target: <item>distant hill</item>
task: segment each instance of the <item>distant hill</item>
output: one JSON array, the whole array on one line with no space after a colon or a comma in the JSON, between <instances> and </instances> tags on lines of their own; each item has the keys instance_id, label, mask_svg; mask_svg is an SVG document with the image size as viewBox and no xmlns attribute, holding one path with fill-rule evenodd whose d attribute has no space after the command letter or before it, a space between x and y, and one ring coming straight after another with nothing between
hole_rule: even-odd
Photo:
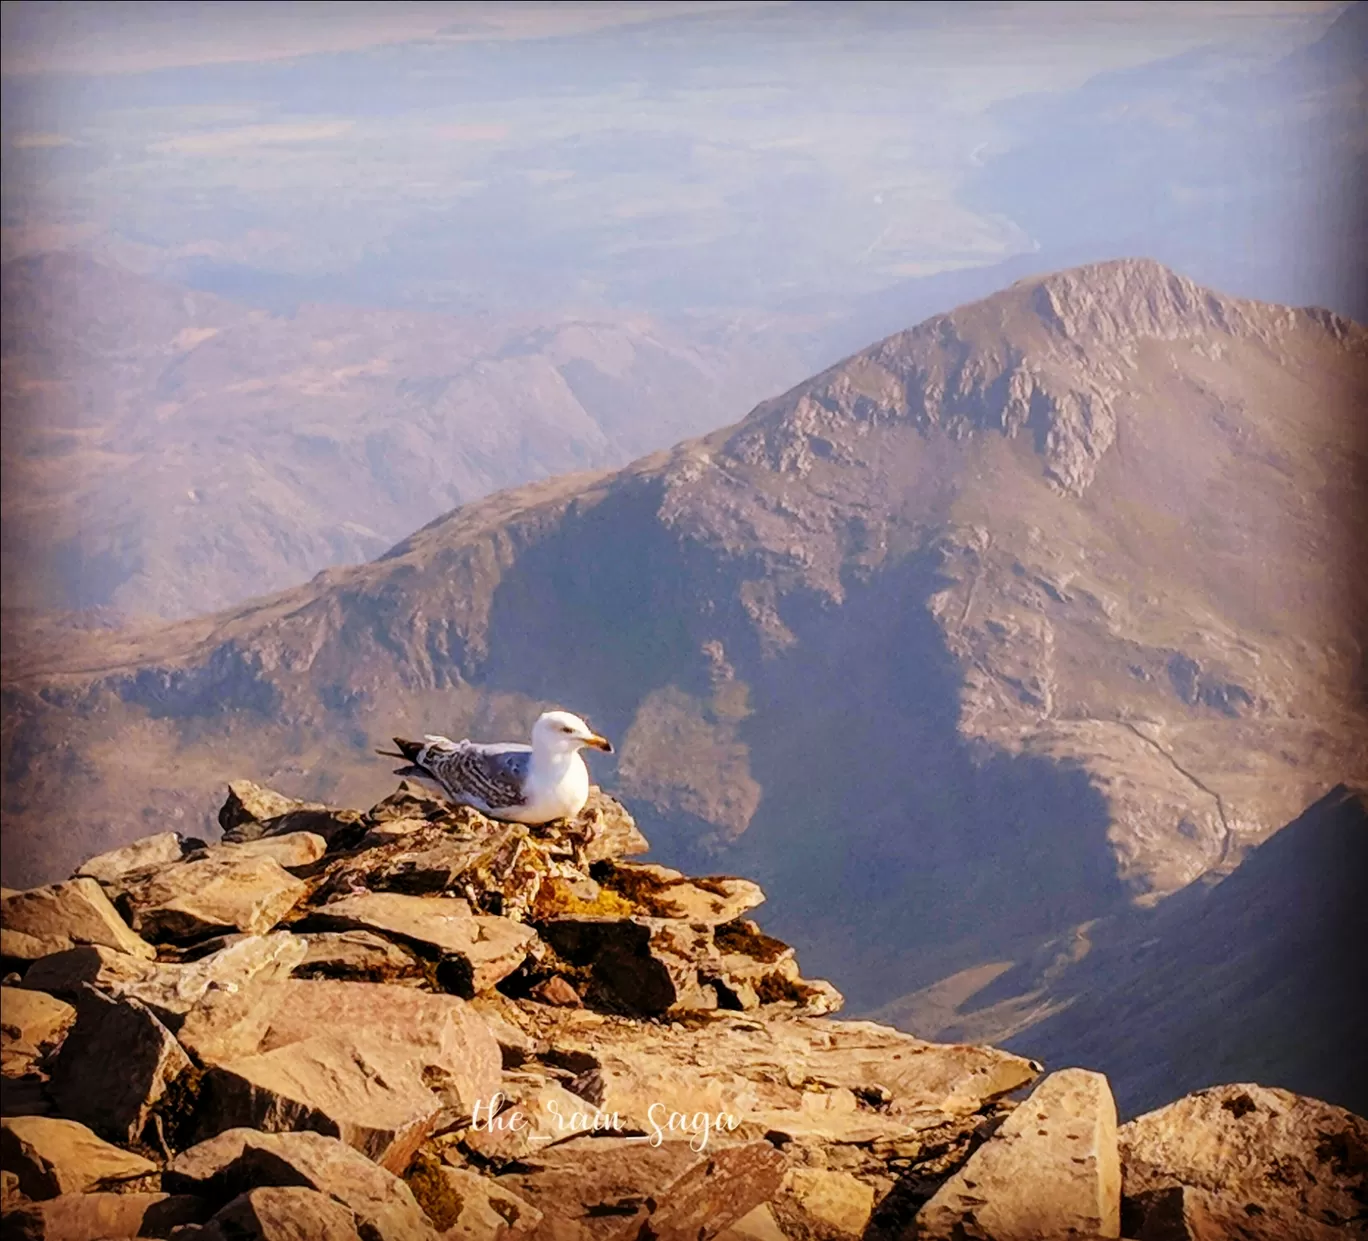
<instances>
[{"instance_id":1,"label":"distant hill","mask_svg":"<svg viewBox=\"0 0 1368 1241\"><path fill-rule=\"evenodd\" d=\"M326 571L304 586L208 617L133 634L78 630L36 647L7 646L4 733L5 882L26 883L63 872L84 855L167 824L209 831L225 771L255 777L289 793L351 803L385 792L392 775L370 750L394 731L517 738L548 701L583 711L620 749L594 771L629 802L664 860L725 865L757 877L771 895L766 922L864 1009L977 965L1020 960L1039 942L1233 868L1242 855L1342 779L1368 780L1361 619L1368 611L1351 514L1363 512L1368 331L1332 314L1225 298L1147 260L1123 260L1033 278L884 340L757 408L741 422L616 471L561 478L481 499L433 522L370 564Z\"/></svg>"},{"instance_id":2,"label":"distant hill","mask_svg":"<svg viewBox=\"0 0 1368 1241\"><path fill-rule=\"evenodd\" d=\"M330 565L369 559L441 512L493 490L570 470L613 466L706 429L808 369L789 337L736 320L662 322L645 316L466 317L319 304L273 312L141 275L73 251L16 258L4 265L4 588L7 604L48 611L103 607L170 618L210 611L292 584Z\"/></svg>"}]
</instances>

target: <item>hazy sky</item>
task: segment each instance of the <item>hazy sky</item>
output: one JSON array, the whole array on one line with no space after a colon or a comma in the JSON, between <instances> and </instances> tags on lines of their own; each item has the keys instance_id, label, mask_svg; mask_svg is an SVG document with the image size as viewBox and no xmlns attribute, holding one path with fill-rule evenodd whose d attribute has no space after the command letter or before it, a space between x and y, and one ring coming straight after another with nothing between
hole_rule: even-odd
<instances>
[{"instance_id":1,"label":"hazy sky","mask_svg":"<svg viewBox=\"0 0 1368 1241\"><path fill-rule=\"evenodd\" d=\"M1316 199L1324 172L1285 125L1306 87L1273 67L1323 35L1342 4L960 4L688 3L558 4L114 3L4 4L4 253L78 242L130 266L250 297L328 297L469 310L599 305L656 310L766 308L870 293L910 277L1083 242L1101 250L1158 244L1205 229L1235 257ZM1220 213L1225 202L1243 214L1231 230Z\"/></svg>"}]
</instances>

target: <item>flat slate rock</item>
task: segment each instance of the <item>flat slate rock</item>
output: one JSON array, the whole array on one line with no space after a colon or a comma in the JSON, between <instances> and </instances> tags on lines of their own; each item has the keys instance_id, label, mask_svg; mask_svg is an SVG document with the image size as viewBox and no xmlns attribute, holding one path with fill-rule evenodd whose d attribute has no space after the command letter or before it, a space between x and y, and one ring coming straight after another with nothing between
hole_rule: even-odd
<instances>
[{"instance_id":1,"label":"flat slate rock","mask_svg":"<svg viewBox=\"0 0 1368 1241\"><path fill-rule=\"evenodd\" d=\"M176 1227L198 1223L206 1218L205 1204L200 1199L162 1193L99 1193L67 1194L41 1202L29 1203L5 1212L0 1224L7 1241L111 1241L128 1238L169 1238Z\"/></svg>"},{"instance_id":2,"label":"flat slate rock","mask_svg":"<svg viewBox=\"0 0 1368 1241\"><path fill-rule=\"evenodd\" d=\"M6 1077L21 1077L38 1071L44 1060L57 1050L76 1018L76 1010L72 1005L43 992L14 987L0 988L0 1070Z\"/></svg>"},{"instance_id":3,"label":"flat slate rock","mask_svg":"<svg viewBox=\"0 0 1368 1241\"><path fill-rule=\"evenodd\" d=\"M422 1241L435 1233L406 1183L339 1139L314 1132L267 1133L235 1127L179 1153L164 1173L162 1186L170 1192L194 1194L220 1205L257 1186L299 1186L316 1191L346 1206L374 1241Z\"/></svg>"},{"instance_id":4,"label":"flat slate rock","mask_svg":"<svg viewBox=\"0 0 1368 1241\"><path fill-rule=\"evenodd\" d=\"M226 852L185 861L157 871L127 886L124 895L134 927L141 933L159 940L188 940L234 930L263 935L277 925L307 893L307 885L291 875L270 857L235 856Z\"/></svg>"},{"instance_id":5,"label":"flat slate rock","mask_svg":"<svg viewBox=\"0 0 1368 1241\"><path fill-rule=\"evenodd\" d=\"M151 960L156 950L131 929L111 903L96 880L85 877L7 895L0 904L0 956L20 960L33 960L83 945L101 946Z\"/></svg>"},{"instance_id":6,"label":"flat slate rock","mask_svg":"<svg viewBox=\"0 0 1368 1241\"><path fill-rule=\"evenodd\" d=\"M955 1241L978 1233L998 1241L1044 1241L1071 1236L1112 1239L1120 1236L1121 1176L1117 1145L1116 1110L1105 1076L1082 1069L1068 1069L1049 1075L952 1177L945 1182L915 1218L918 1241Z\"/></svg>"},{"instance_id":7,"label":"flat slate rock","mask_svg":"<svg viewBox=\"0 0 1368 1241\"><path fill-rule=\"evenodd\" d=\"M468 995L487 991L518 968L537 941L536 931L502 917L472 916L467 902L457 898L416 896L385 892L357 894L322 906L310 917L313 925L378 931L415 944L424 945L464 964L463 976L454 984Z\"/></svg>"},{"instance_id":8,"label":"flat slate rock","mask_svg":"<svg viewBox=\"0 0 1368 1241\"><path fill-rule=\"evenodd\" d=\"M345 1031L365 1037L375 1047L386 1047L418 1066L424 1080L453 1115L472 1115L475 1100L490 1098L499 1088L502 1057L496 1037L485 1019L461 998L401 986L340 981L292 979L269 988L272 1019L261 1050L268 1051L313 1037L318 1031Z\"/></svg>"},{"instance_id":9,"label":"flat slate rock","mask_svg":"<svg viewBox=\"0 0 1368 1241\"><path fill-rule=\"evenodd\" d=\"M353 1214L336 1201L312 1190L300 1187L264 1187L251 1190L235 1199L218 1212L207 1226L195 1233L195 1241L361 1241Z\"/></svg>"},{"instance_id":10,"label":"flat slate rock","mask_svg":"<svg viewBox=\"0 0 1368 1241\"><path fill-rule=\"evenodd\" d=\"M4 1119L0 1124L0 1163L17 1177L18 1188L28 1199L39 1200L105 1188L153 1174L159 1169L149 1160L104 1141L82 1124L64 1119L34 1116Z\"/></svg>"},{"instance_id":11,"label":"flat slate rock","mask_svg":"<svg viewBox=\"0 0 1368 1241\"><path fill-rule=\"evenodd\" d=\"M137 840L129 844L98 855L85 861L75 873L77 877L88 877L103 883L112 882L131 872L161 867L180 860L187 849L187 843L177 832L163 832Z\"/></svg>"},{"instance_id":12,"label":"flat slate rock","mask_svg":"<svg viewBox=\"0 0 1368 1241\"><path fill-rule=\"evenodd\" d=\"M336 1137L391 1171L402 1171L445 1113L441 1101L424 1083L413 1061L390 1043L380 1043L359 1033L325 1033L215 1066L205 1073L199 1113L202 1137L240 1126L270 1132L309 1130Z\"/></svg>"}]
</instances>

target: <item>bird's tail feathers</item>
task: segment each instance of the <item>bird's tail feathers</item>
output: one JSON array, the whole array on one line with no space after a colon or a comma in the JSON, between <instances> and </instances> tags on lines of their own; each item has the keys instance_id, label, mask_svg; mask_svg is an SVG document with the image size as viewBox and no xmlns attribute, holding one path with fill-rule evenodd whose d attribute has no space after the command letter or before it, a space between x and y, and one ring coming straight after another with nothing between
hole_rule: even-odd
<instances>
[{"instance_id":1,"label":"bird's tail feathers","mask_svg":"<svg viewBox=\"0 0 1368 1241\"><path fill-rule=\"evenodd\" d=\"M376 750L376 753L382 756L404 759L410 764L419 765L420 757L426 746L422 743L396 737L392 739L397 751Z\"/></svg>"}]
</instances>

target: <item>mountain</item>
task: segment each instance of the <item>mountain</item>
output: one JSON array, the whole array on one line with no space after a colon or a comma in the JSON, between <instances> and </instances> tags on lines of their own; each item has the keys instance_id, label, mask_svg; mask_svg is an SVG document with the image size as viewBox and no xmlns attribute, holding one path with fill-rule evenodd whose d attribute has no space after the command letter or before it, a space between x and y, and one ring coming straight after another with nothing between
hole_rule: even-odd
<instances>
[{"instance_id":1,"label":"mountain","mask_svg":"<svg viewBox=\"0 0 1368 1241\"><path fill-rule=\"evenodd\" d=\"M973 970L881 1008L878 1016L924 1037L957 1041L993 1040L1048 1064L1092 1064L1108 1074L1122 1114L1136 1114L1209 1083L1247 1077L1368 1112L1368 1076L1359 1050L1368 1040L1368 1011L1357 947L1368 940L1364 885L1368 875L1368 795L1340 786L1251 852L1234 872L1215 884L1196 883L1150 910L1137 910L1082 926L1015 966Z\"/></svg>"},{"instance_id":2,"label":"mountain","mask_svg":"<svg viewBox=\"0 0 1368 1241\"><path fill-rule=\"evenodd\" d=\"M5 404L4 586L7 605L52 610L106 607L169 618L210 611L298 581L326 566L369 559L450 507L506 486L570 470L612 466L717 424L717 408L737 408L807 371L788 335L758 332L743 319L655 321L646 316L466 317L321 304L271 311L141 275L75 251L18 258L4 265L3 393Z\"/></svg>"},{"instance_id":3,"label":"mountain","mask_svg":"<svg viewBox=\"0 0 1368 1241\"><path fill-rule=\"evenodd\" d=\"M20 885L66 872L84 854L165 826L207 832L226 770L266 781L290 795L356 803L383 791L391 769L370 752L393 732L517 737L550 701L584 712L620 749L594 771L630 804L667 862L725 861L762 881L772 897L767 925L865 1009L979 964L1022 960L1050 937L1221 873L1336 783L1365 777L1364 577L1352 572L1365 490L1362 406L1368 385L1368 331L1333 314L1225 298L1147 260L1122 260L1031 279L883 341L757 408L739 423L614 471L560 478L480 499L432 523L366 566L329 569L304 586L205 618L130 634L89 629L5 653L4 752L5 882Z\"/></svg>"}]
</instances>

